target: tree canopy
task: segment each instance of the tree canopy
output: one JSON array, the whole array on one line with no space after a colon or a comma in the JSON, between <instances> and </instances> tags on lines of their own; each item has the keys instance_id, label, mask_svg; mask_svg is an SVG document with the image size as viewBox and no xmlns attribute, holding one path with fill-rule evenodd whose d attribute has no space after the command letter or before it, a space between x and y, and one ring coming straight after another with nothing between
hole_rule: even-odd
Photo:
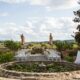
<instances>
[{"instance_id":1,"label":"tree canopy","mask_svg":"<svg viewBox=\"0 0 80 80\"><path fill-rule=\"evenodd\" d=\"M75 39L79 46L80 46L80 9L76 11L74 11L75 19L74 17L74 22L77 22L78 23L77 30L78 30L75 34ZM80 5L80 2L79 3Z\"/></svg>"}]
</instances>

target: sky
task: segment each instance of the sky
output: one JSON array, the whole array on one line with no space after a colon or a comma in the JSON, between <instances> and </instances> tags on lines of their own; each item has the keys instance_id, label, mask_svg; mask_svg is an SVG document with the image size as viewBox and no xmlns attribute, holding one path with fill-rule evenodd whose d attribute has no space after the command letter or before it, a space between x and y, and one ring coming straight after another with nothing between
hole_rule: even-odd
<instances>
[{"instance_id":1,"label":"sky","mask_svg":"<svg viewBox=\"0 0 80 80\"><path fill-rule=\"evenodd\" d=\"M70 35L74 35L73 30L75 33L77 25L77 24L73 22L74 17L75 17L73 13L73 11L77 11L78 10L80 6L77 2L79 1L77 0L0 0L0 40L13 40L18 41L20 40L20 36L22 33L25 37L26 41L48 41L49 35L51 32L53 36L54 41L55 40L67 40L72 39L74 38Z\"/></svg>"}]
</instances>

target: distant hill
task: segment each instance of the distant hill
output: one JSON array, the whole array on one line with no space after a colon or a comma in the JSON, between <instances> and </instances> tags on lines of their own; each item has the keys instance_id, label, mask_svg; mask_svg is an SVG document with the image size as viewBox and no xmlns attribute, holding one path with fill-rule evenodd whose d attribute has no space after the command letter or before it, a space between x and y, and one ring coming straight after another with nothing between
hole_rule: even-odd
<instances>
[{"instance_id":1,"label":"distant hill","mask_svg":"<svg viewBox=\"0 0 80 80\"><path fill-rule=\"evenodd\" d=\"M75 40L57 40L53 41L53 43L58 42L64 42L71 43L75 43ZM29 43L27 44L36 43L50 43L47 41L43 41L37 42L38 41L34 42L26 42L26 44Z\"/></svg>"}]
</instances>

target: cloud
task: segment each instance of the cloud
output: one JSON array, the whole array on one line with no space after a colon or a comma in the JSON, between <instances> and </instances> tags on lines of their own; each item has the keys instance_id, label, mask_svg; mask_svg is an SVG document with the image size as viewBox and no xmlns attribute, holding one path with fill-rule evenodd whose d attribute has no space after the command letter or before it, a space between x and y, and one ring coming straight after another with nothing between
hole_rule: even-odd
<instances>
[{"instance_id":1,"label":"cloud","mask_svg":"<svg viewBox=\"0 0 80 80\"><path fill-rule=\"evenodd\" d=\"M21 3L25 3L29 5L43 6L44 7L50 10L51 9L64 9L76 7L78 5L77 1L79 0L0 0L0 2L3 2L13 4L14 4L18 3L16 4Z\"/></svg>"},{"instance_id":2,"label":"cloud","mask_svg":"<svg viewBox=\"0 0 80 80\"><path fill-rule=\"evenodd\" d=\"M40 30L39 34L44 37L45 35L47 40L47 35L48 37L49 33L53 33L54 37L54 39L61 39L62 40L67 39L71 39L72 37L70 36L74 33L72 32L75 31L76 27L75 23L72 22L72 18L64 17L60 18L56 18L52 17L54 18L48 18L44 21L43 22L42 24L41 22Z\"/></svg>"},{"instance_id":3,"label":"cloud","mask_svg":"<svg viewBox=\"0 0 80 80\"><path fill-rule=\"evenodd\" d=\"M77 6L77 0L30 0L30 4L35 5L41 5L47 8L48 9L66 9L64 8L68 9L66 8L72 8Z\"/></svg>"},{"instance_id":4,"label":"cloud","mask_svg":"<svg viewBox=\"0 0 80 80\"><path fill-rule=\"evenodd\" d=\"M0 0L0 2L3 2L11 4L22 3L23 1L23 3L27 1L28 0Z\"/></svg>"},{"instance_id":5,"label":"cloud","mask_svg":"<svg viewBox=\"0 0 80 80\"><path fill-rule=\"evenodd\" d=\"M8 16L8 13L6 12L0 12L0 16L4 16L2 17L7 16Z\"/></svg>"},{"instance_id":6,"label":"cloud","mask_svg":"<svg viewBox=\"0 0 80 80\"><path fill-rule=\"evenodd\" d=\"M1 25L0 31L0 35L1 35L0 39L3 40L7 39L20 40L20 36L23 32L24 35L30 35L28 34L33 35L34 35L34 33L30 26L23 26L22 24L22 26L15 24L17 23L10 22L6 22L8 23L4 23L2 27ZM28 23L26 24L28 25Z\"/></svg>"},{"instance_id":7,"label":"cloud","mask_svg":"<svg viewBox=\"0 0 80 80\"><path fill-rule=\"evenodd\" d=\"M53 35L54 40L58 39L62 40L67 39L73 39L71 36L76 29L76 25L72 20L72 18L68 17L55 18L53 17L47 17L43 19L42 17L42 19L38 17L36 18L32 18L30 21L30 19L26 21L24 25L19 25L15 23L11 22L9 22L2 25L4 26L1 26L0 31L1 36L0 38L3 39L7 39L20 40L20 34L22 34L22 32L25 36L27 41L47 41L48 39L49 33L52 33Z\"/></svg>"}]
</instances>

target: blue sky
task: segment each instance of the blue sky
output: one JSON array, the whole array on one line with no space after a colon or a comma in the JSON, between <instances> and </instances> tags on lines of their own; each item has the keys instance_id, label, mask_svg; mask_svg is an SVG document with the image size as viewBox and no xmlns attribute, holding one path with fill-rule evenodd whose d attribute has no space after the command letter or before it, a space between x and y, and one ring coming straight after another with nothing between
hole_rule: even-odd
<instances>
[{"instance_id":1,"label":"blue sky","mask_svg":"<svg viewBox=\"0 0 80 80\"><path fill-rule=\"evenodd\" d=\"M53 39L55 40L59 39L57 40L73 39L74 38L70 36L73 35L73 31L76 31L76 24L72 21L74 17L73 11L77 10L80 7L77 2L79 0L0 0L0 40L12 39L13 40L20 40L20 34L22 34L23 33L26 39L26 41L43 41L48 40L49 33L52 33L53 35Z\"/></svg>"}]
</instances>

